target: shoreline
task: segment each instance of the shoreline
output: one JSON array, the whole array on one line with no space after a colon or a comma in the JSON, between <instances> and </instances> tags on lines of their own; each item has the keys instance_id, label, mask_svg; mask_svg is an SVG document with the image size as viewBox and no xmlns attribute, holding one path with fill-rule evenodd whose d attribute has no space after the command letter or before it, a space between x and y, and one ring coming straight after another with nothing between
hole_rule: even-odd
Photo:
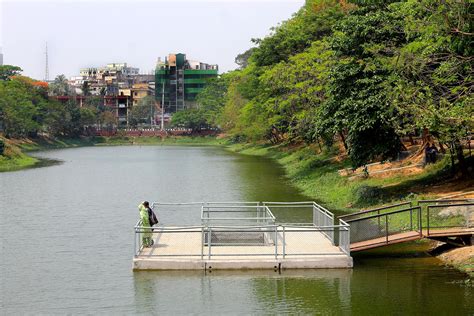
<instances>
[{"instance_id":1,"label":"shoreline","mask_svg":"<svg viewBox=\"0 0 474 316\"><path fill-rule=\"evenodd\" d=\"M0 155L0 173L5 172L12 172L35 168L43 167L61 163L61 161L40 158L27 154L34 152L61 149L86 147L101 146L122 146L127 145L150 146L221 146L224 141L211 137L198 136L194 137L185 136L181 137L170 137L163 139L156 137L82 137L73 139L69 138L62 139L58 138L16 139L8 139L0 136L0 139L6 144L5 155Z\"/></svg>"},{"instance_id":2,"label":"shoreline","mask_svg":"<svg viewBox=\"0 0 474 316\"><path fill-rule=\"evenodd\" d=\"M132 138L124 137L86 137L78 139L54 139L22 140L10 142L7 140L7 146L16 147L14 150L18 156L19 161L27 161L14 168L2 168L0 163L0 172L16 171L58 164L62 161L38 158L25 153L47 150L99 146L120 146L127 145L150 146L216 146L235 153L256 156L263 156L274 160L283 168L288 181L304 194L334 209L334 205L339 213L353 212L362 208L356 204L351 204L341 208L341 203L330 199L334 196L328 194L333 190L341 194L341 185L346 186L348 181L343 180L338 182L334 178L335 168L343 166L342 162L333 164L329 159L329 153L316 154L307 148L288 149L281 146L275 146L252 144L232 144L227 140L214 137L195 137L183 136L164 139L153 137L136 137ZM451 249L433 256L445 264L457 269L462 272L467 273L470 277L474 277L474 256L468 257L460 255L458 253L472 252L474 246ZM326 189L319 192L316 188L324 181L327 175L330 179L326 183ZM352 193L354 184L349 185L343 193L348 194ZM318 169L324 169L326 172L318 172ZM333 165L331 169L327 167Z\"/></svg>"}]
</instances>

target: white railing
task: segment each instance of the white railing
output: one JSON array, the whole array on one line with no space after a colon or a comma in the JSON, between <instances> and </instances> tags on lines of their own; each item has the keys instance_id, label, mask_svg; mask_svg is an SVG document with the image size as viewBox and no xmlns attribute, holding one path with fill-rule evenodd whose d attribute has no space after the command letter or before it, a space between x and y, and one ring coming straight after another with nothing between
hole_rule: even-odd
<instances>
[{"instance_id":1,"label":"white railing","mask_svg":"<svg viewBox=\"0 0 474 316\"><path fill-rule=\"evenodd\" d=\"M344 255L350 255L350 226L344 221L339 219L339 225L334 224L334 214L312 200L304 202L204 202L170 203L155 202L151 203L160 220L160 226L165 222L168 227L153 227L154 238L158 238L157 243L163 238L170 237L172 233L176 234L173 241L177 249L181 249L180 253L168 253L164 251L151 252L146 255L155 256L196 256L205 257L251 255L283 257L290 255L309 255L322 254L312 248L312 242L318 237L313 233L320 233L328 239L332 245L337 245ZM273 210L277 210L282 208L305 212L312 212L312 223L277 223ZM168 226L172 220L162 217L174 215L180 207L186 208L195 215L194 207L200 208L200 224L197 218L191 224ZM143 254L142 234L149 232L150 228L142 227L140 220L135 227L135 256ZM222 246L259 246L250 253L248 249L233 247L229 253L222 253ZM294 243L286 243L288 237L299 240L296 244L306 245L309 247L296 247ZM185 244L190 242L197 243L198 247L193 248ZM302 249L312 249L306 254ZM172 212L167 212L167 207L171 207ZM220 250L213 254L213 248ZM286 248L293 247L293 251ZM274 250L269 252L269 247ZM338 238L335 240L336 233Z\"/></svg>"},{"instance_id":2,"label":"white railing","mask_svg":"<svg viewBox=\"0 0 474 316\"><path fill-rule=\"evenodd\" d=\"M150 247L144 248L141 242L142 234L150 232L150 228L142 227L140 221L135 228L135 256L158 257L199 257L203 259L209 259L222 257L257 256L280 258L285 258L290 256L349 255L348 236L348 225L346 224L329 227L321 227L297 225L273 225L251 226L203 226L171 227L156 227L152 228L155 245ZM322 247L317 237L318 234L331 232L333 235L335 231L339 231L342 243L339 247L342 253L331 247ZM161 247L164 243L167 247Z\"/></svg>"},{"instance_id":3,"label":"white railing","mask_svg":"<svg viewBox=\"0 0 474 316\"><path fill-rule=\"evenodd\" d=\"M343 220L339 218L339 247L342 251L348 255L350 255L350 225Z\"/></svg>"}]
</instances>

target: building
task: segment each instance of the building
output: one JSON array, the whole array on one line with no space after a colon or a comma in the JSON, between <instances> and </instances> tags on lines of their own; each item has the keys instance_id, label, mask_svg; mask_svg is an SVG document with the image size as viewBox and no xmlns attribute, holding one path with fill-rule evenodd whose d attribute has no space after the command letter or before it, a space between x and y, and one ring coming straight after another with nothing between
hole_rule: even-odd
<instances>
[{"instance_id":1,"label":"building","mask_svg":"<svg viewBox=\"0 0 474 316\"><path fill-rule=\"evenodd\" d=\"M169 54L163 63L160 58L158 60L155 75L155 94L157 102L161 103L164 89L164 107L165 113L173 113L188 108L195 107L197 94L203 89L210 79L218 77L218 66L191 60L187 60L185 54L179 53L177 54Z\"/></svg>"},{"instance_id":2,"label":"building","mask_svg":"<svg viewBox=\"0 0 474 316\"><path fill-rule=\"evenodd\" d=\"M132 108L137 105L141 99L147 96L154 96L155 88L155 74L140 74L138 68L128 66L127 63L110 63L103 67L81 68L79 76L70 77L69 83L75 90L78 95L83 97L75 99L80 107L91 98L100 99L102 105L115 113L118 127L127 127ZM84 96L83 86L86 82L88 85L88 95ZM66 96L59 100L62 101L70 99Z\"/></svg>"},{"instance_id":3,"label":"building","mask_svg":"<svg viewBox=\"0 0 474 316\"><path fill-rule=\"evenodd\" d=\"M133 102L133 106L134 106L138 105L139 101L145 97L154 95L154 91L153 91L148 83L136 83L138 84L133 84L131 90L131 94Z\"/></svg>"}]
</instances>

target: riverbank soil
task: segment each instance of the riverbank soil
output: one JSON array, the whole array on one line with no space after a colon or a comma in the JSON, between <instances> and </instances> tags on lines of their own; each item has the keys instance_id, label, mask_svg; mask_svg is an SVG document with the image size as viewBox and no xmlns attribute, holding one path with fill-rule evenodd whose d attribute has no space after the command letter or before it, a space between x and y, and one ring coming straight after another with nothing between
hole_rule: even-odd
<instances>
[{"instance_id":1,"label":"riverbank soil","mask_svg":"<svg viewBox=\"0 0 474 316\"><path fill-rule=\"evenodd\" d=\"M447 251L437 256L441 260L446 263L458 269L467 273L472 277L474 277L474 245L472 246L467 246L459 248L455 248Z\"/></svg>"}]
</instances>

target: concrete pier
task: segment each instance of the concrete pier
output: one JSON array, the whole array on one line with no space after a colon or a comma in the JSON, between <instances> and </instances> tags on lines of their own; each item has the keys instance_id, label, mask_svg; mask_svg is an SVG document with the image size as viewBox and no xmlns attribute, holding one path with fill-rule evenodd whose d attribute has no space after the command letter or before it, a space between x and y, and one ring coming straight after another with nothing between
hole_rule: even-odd
<instances>
[{"instance_id":1,"label":"concrete pier","mask_svg":"<svg viewBox=\"0 0 474 316\"><path fill-rule=\"evenodd\" d=\"M333 245L330 239L321 232L308 228L286 228L279 227L275 233L271 232L267 233L273 238L262 245L228 245L222 244L209 246L205 241L204 234L199 230L181 231L168 231L164 230L153 234L154 246L140 249L133 260L133 270L195 270L206 269L210 270L219 269L281 269L352 268L353 264L352 257L342 251L340 247Z\"/></svg>"}]
</instances>

